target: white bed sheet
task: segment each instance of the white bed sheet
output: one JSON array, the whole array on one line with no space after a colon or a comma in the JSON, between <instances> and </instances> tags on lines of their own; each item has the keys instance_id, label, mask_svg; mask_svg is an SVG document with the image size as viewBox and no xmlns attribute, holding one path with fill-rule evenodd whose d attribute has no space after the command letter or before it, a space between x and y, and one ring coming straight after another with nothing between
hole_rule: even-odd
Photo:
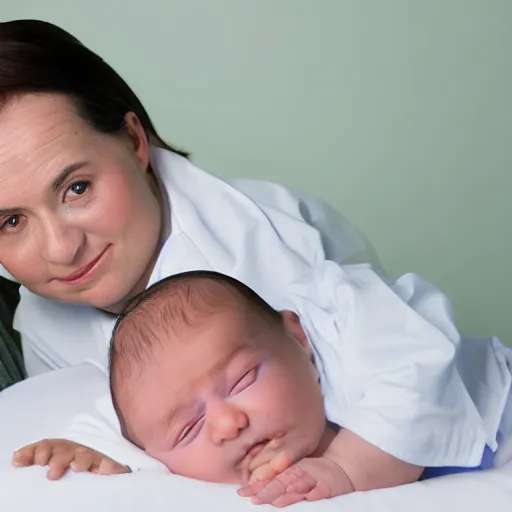
<instances>
[{"instance_id":1,"label":"white bed sheet","mask_svg":"<svg viewBox=\"0 0 512 512\"><path fill-rule=\"evenodd\" d=\"M93 365L84 365L44 374L11 387L0 394L0 511L7 512L62 510L105 512L113 511L134 512L149 510L153 512L219 510L226 512L239 512L256 510L248 501L238 497L234 487L200 482L158 472L141 472L129 475L106 477L84 474L72 474L57 482L47 482L44 468L15 469L10 465L11 454L17 447L45 437L54 437L68 424L73 416L91 410L97 397L105 390L106 376ZM398 488L350 495L320 502L295 505L292 510L362 512L433 512L450 511L481 512L485 510L496 512L512 511L512 439L499 455L504 467L489 471L441 478Z\"/></svg>"},{"instance_id":2,"label":"white bed sheet","mask_svg":"<svg viewBox=\"0 0 512 512\"><path fill-rule=\"evenodd\" d=\"M239 512L272 509L266 506L258 509L237 496L234 487L193 481L180 477L146 473L109 477L102 477L91 475L73 475L57 482L44 482L44 471L40 468L30 468L17 471L0 471L0 496L1 510L6 512L43 511L106 512L114 511L133 512L206 511ZM483 512L510 512L512 505L512 466L498 471L493 470L475 475L457 475L398 488L354 494L313 503L302 503L294 506L289 510L324 512Z\"/></svg>"}]
</instances>

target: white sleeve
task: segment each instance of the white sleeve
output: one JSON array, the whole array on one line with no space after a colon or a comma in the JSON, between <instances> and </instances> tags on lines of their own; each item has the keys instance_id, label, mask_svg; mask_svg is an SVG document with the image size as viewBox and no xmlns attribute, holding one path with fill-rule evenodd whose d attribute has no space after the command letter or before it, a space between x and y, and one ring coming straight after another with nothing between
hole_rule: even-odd
<instances>
[{"instance_id":1,"label":"white sleeve","mask_svg":"<svg viewBox=\"0 0 512 512\"><path fill-rule=\"evenodd\" d=\"M34 333L28 333L22 328L20 328L20 333L22 344L22 350L24 363L27 374L30 378L46 372L57 369L53 361L49 360L45 356L38 353L36 347L40 344L40 340L35 338Z\"/></svg>"},{"instance_id":2,"label":"white sleeve","mask_svg":"<svg viewBox=\"0 0 512 512\"><path fill-rule=\"evenodd\" d=\"M20 300L14 316L13 327L20 333L24 360L27 374L31 377L53 370L68 366L56 350L59 328L48 323L51 318L46 310L47 305L43 299L34 295L24 288L20 286ZM46 334L51 330L51 337Z\"/></svg>"},{"instance_id":3,"label":"white sleeve","mask_svg":"<svg viewBox=\"0 0 512 512\"><path fill-rule=\"evenodd\" d=\"M327 259L335 261L340 264L367 263L380 267L379 260L373 247L367 238L355 225L339 212L321 200L296 190L271 182L259 180L233 178L226 181L231 185L257 203L271 221L273 225L279 232L284 242L288 245L294 245L299 237L297 231L291 230L286 220L292 218L306 224L319 232L322 245Z\"/></svg>"},{"instance_id":4,"label":"white sleeve","mask_svg":"<svg viewBox=\"0 0 512 512\"><path fill-rule=\"evenodd\" d=\"M389 454L407 462L423 466L479 466L486 442L486 434L481 418L464 385L457 368L459 336L453 324L448 302L440 292L417 277L410 275L388 284L368 265L341 266L328 261L313 268L310 274L292 286L289 296L294 309L299 313L310 338L320 372L328 419L352 431Z\"/></svg>"},{"instance_id":5,"label":"white sleeve","mask_svg":"<svg viewBox=\"0 0 512 512\"><path fill-rule=\"evenodd\" d=\"M90 307L61 303L35 295L24 287L20 287L20 300L14 316L13 326L20 333L25 364L29 376L34 376L48 371L80 364L85 361L94 361L104 363L108 349L108 337L103 327L105 314Z\"/></svg>"}]
</instances>

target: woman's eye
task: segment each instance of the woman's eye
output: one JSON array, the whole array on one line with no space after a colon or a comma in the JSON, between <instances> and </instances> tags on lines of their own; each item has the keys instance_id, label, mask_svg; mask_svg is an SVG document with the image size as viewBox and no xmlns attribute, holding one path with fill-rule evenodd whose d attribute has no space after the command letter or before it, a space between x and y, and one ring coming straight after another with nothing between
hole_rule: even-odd
<instances>
[{"instance_id":1,"label":"woman's eye","mask_svg":"<svg viewBox=\"0 0 512 512\"><path fill-rule=\"evenodd\" d=\"M253 368L244 374L236 383L233 387L231 391L231 395L239 393L245 390L255 382L257 375L257 369Z\"/></svg>"},{"instance_id":2,"label":"woman's eye","mask_svg":"<svg viewBox=\"0 0 512 512\"><path fill-rule=\"evenodd\" d=\"M18 215L12 215L2 224L1 229L4 230L10 230L18 228L21 222L20 216Z\"/></svg>"},{"instance_id":3,"label":"woman's eye","mask_svg":"<svg viewBox=\"0 0 512 512\"><path fill-rule=\"evenodd\" d=\"M70 186L68 190L72 192L73 194L77 195L81 195L85 193L89 187L90 183L86 181L81 181L75 183Z\"/></svg>"},{"instance_id":4,"label":"woman's eye","mask_svg":"<svg viewBox=\"0 0 512 512\"><path fill-rule=\"evenodd\" d=\"M9 227L16 228L19 223L19 218L16 214L15 216L11 216L7 221L6 223Z\"/></svg>"}]
</instances>

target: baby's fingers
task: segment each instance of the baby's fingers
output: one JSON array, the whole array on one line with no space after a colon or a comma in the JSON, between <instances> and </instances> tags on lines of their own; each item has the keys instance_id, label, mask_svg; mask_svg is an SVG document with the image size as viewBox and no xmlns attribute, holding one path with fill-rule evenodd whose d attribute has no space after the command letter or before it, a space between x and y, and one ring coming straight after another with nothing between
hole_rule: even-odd
<instances>
[{"instance_id":1,"label":"baby's fingers","mask_svg":"<svg viewBox=\"0 0 512 512\"><path fill-rule=\"evenodd\" d=\"M239 496L244 497L251 497L256 495L260 493L268 484L272 480L259 480L252 484L244 486L238 489Z\"/></svg>"},{"instance_id":2,"label":"baby's fingers","mask_svg":"<svg viewBox=\"0 0 512 512\"><path fill-rule=\"evenodd\" d=\"M295 465L277 476L262 489L252 497L252 504L273 504L277 506L286 506L299 501L299 496L303 496L313 490L316 485L316 481L307 473L302 470L296 465ZM292 495L287 499L283 499L287 494Z\"/></svg>"},{"instance_id":3,"label":"baby's fingers","mask_svg":"<svg viewBox=\"0 0 512 512\"><path fill-rule=\"evenodd\" d=\"M101 456L100 454L85 447L78 447L75 451L73 460L70 463L70 468L75 472L84 472L89 471L93 472L99 465L101 461Z\"/></svg>"},{"instance_id":4,"label":"baby's fingers","mask_svg":"<svg viewBox=\"0 0 512 512\"><path fill-rule=\"evenodd\" d=\"M20 467L30 466L34 464L34 456L36 444L32 444L24 447L14 452L12 460L12 464L15 466Z\"/></svg>"},{"instance_id":5,"label":"baby's fingers","mask_svg":"<svg viewBox=\"0 0 512 512\"><path fill-rule=\"evenodd\" d=\"M121 464L108 457L103 457L100 463L98 468L97 473L101 475L111 475L127 473L131 472L129 467Z\"/></svg>"},{"instance_id":6,"label":"baby's fingers","mask_svg":"<svg viewBox=\"0 0 512 512\"><path fill-rule=\"evenodd\" d=\"M272 502L273 506L280 508L286 507L297 503L304 500L305 498L303 494L298 494L288 493L281 496Z\"/></svg>"},{"instance_id":7,"label":"baby's fingers","mask_svg":"<svg viewBox=\"0 0 512 512\"><path fill-rule=\"evenodd\" d=\"M293 459L285 452L281 452L273 458L270 462L255 469L252 473L249 480L249 485L261 480L269 480L282 473L293 465Z\"/></svg>"},{"instance_id":8,"label":"baby's fingers","mask_svg":"<svg viewBox=\"0 0 512 512\"><path fill-rule=\"evenodd\" d=\"M47 474L47 478L50 480L57 480L61 478L70 467L71 463L74 458L74 454L72 450L63 450L58 452L52 456L48 463L49 468Z\"/></svg>"},{"instance_id":9,"label":"baby's fingers","mask_svg":"<svg viewBox=\"0 0 512 512\"><path fill-rule=\"evenodd\" d=\"M88 471L95 474L107 475L120 474L130 472L129 468L98 452L84 447L81 447L76 450L74 459L70 465L71 469L75 472L83 472Z\"/></svg>"},{"instance_id":10,"label":"baby's fingers","mask_svg":"<svg viewBox=\"0 0 512 512\"><path fill-rule=\"evenodd\" d=\"M249 478L248 485L251 485L259 481L266 481L270 480L279 474L271 467L270 463L257 467L252 473Z\"/></svg>"},{"instance_id":11,"label":"baby's fingers","mask_svg":"<svg viewBox=\"0 0 512 512\"><path fill-rule=\"evenodd\" d=\"M20 467L35 465L46 466L53 454L53 448L52 443L48 440L44 440L22 448L16 451L13 456L13 465Z\"/></svg>"}]
</instances>

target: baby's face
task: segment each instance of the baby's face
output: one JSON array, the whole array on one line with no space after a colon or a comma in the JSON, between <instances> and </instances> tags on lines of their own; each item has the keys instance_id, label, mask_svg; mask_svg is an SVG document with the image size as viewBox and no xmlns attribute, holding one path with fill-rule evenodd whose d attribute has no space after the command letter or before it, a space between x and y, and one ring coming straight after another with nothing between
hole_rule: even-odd
<instances>
[{"instance_id":1,"label":"baby's face","mask_svg":"<svg viewBox=\"0 0 512 512\"><path fill-rule=\"evenodd\" d=\"M203 480L228 483L242 483L243 470L257 453L271 448L266 445L271 441L297 458L312 454L318 448L325 431L325 417L320 387L307 342L299 322L293 320L291 315L286 317L291 333L259 323L242 311L228 311L213 315L196 327L185 327L176 336L180 339L164 342L152 364L134 384L126 403L120 403L129 434L149 454L163 463L174 473Z\"/></svg>"}]
</instances>

